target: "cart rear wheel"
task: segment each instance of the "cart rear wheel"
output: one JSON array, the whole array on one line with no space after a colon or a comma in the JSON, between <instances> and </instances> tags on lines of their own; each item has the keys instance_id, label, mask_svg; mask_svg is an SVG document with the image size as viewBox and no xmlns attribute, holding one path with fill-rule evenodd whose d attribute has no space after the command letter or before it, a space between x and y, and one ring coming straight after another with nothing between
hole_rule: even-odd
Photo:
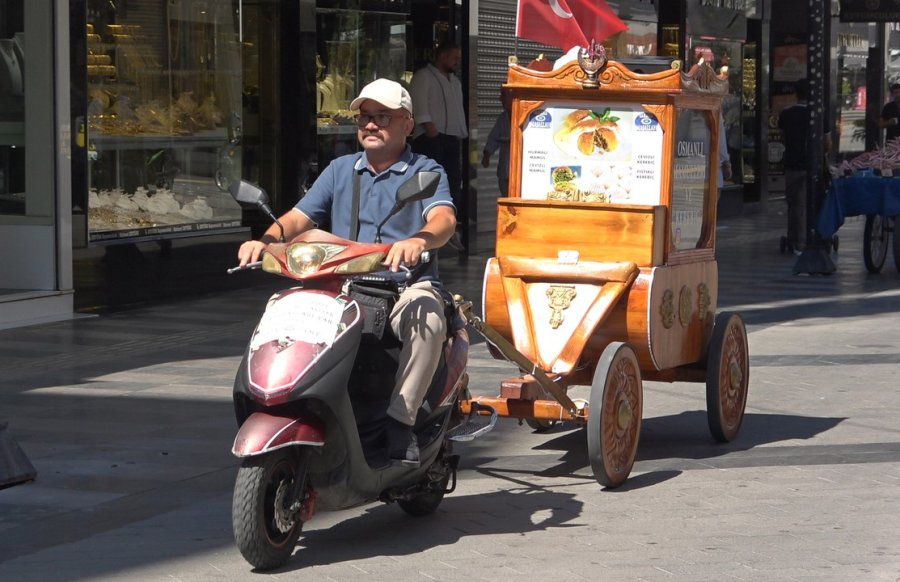
<instances>
[{"instance_id":1,"label":"cart rear wheel","mask_svg":"<svg viewBox=\"0 0 900 582\"><path fill-rule=\"evenodd\" d=\"M888 247L888 240L887 219L884 215L867 215L864 230L864 260L867 270L872 273L879 273L883 266L886 258Z\"/></svg>"},{"instance_id":2,"label":"cart rear wheel","mask_svg":"<svg viewBox=\"0 0 900 582\"><path fill-rule=\"evenodd\" d=\"M747 336L743 320L739 314L723 312L716 317L708 352L706 384L708 425L712 436L720 442L729 442L737 435L743 419L747 398L749 379L749 356Z\"/></svg>"},{"instance_id":3,"label":"cart rear wheel","mask_svg":"<svg viewBox=\"0 0 900 582\"><path fill-rule=\"evenodd\" d=\"M899 239L897 230L900 225L900 215L893 216L892 223L893 251L895 267L899 273L900 271L900 237Z\"/></svg>"},{"instance_id":4,"label":"cart rear wheel","mask_svg":"<svg viewBox=\"0 0 900 582\"><path fill-rule=\"evenodd\" d=\"M634 464L642 421L642 385L639 364L633 348L622 342L614 342L603 351L594 374L590 396L590 408L587 426L587 440L589 457L594 476L599 483L607 487L617 487L627 479Z\"/></svg>"}]
</instances>

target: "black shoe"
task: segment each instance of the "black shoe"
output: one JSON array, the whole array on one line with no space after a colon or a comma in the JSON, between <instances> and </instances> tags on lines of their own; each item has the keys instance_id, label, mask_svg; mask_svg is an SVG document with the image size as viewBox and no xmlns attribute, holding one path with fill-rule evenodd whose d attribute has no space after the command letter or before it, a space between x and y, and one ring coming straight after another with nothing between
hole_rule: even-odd
<instances>
[{"instance_id":1,"label":"black shoe","mask_svg":"<svg viewBox=\"0 0 900 582\"><path fill-rule=\"evenodd\" d=\"M393 462L399 462L404 465L413 466L419 466L419 450L416 438L412 431L411 427L393 419L389 419L386 426L387 446L389 460Z\"/></svg>"}]
</instances>

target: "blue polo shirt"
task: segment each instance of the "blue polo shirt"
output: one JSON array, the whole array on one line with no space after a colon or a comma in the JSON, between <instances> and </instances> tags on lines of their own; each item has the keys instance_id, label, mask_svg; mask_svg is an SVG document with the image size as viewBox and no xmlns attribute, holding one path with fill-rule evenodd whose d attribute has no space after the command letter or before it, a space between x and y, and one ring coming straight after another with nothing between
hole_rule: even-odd
<instances>
[{"instance_id":1,"label":"blue polo shirt","mask_svg":"<svg viewBox=\"0 0 900 582\"><path fill-rule=\"evenodd\" d=\"M368 166L365 152L346 155L335 159L326 168L303 198L295 205L295 209L302 212L318 225L330 222L330 230L334 235L349 239L353 191L353 173L360 174L359 231L358 241L374 242L377 226L390 212L394 205L397 189L419 171L439 171L441 176L437 192L430 198L409 203L398 213L389 219L381 230L382 242L390 243L409 238L421 230L425 224L428 212L436 206L445 205L454 208L446 175L442 167L432 159L412 152L408 145L397 162L381 173L375 174ZM438 280L437 257L434 252L431 265L418 280Z\"/></svg>"}]
</instances>

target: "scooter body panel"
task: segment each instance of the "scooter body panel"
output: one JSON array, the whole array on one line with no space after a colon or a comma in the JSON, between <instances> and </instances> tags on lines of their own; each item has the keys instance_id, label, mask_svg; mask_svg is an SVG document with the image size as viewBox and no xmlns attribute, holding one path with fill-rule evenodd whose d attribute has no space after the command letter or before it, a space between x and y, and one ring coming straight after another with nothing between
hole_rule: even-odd
<instances>
[{"instance_id":1,"label":"scooter body panel","mask_svg":"<svg viewBox=\"0 0 900 582\"><path fill-rule=\"evenodd\" d=\"M307 415L296 417L284 417L262 412L255 412L249 416L241 426L233 444L232 453L238 457L247 457L267 453L288 446L309 446L322 447L325 442L325 426L321 420L311 415Z\"/></svg>"},{"instance_id":2,"label":"scooter body panel","mask_svg":"<svg viewBox=\"0 0 900 582\"><path fill-rule=\"evenodd\" d=\"M315 383L319 373L355 351L361 328L360 309L347 296L327 291L292 288L273 295L250 341L247 356L247 386L253 398L269 406L278 406L296 397L295 393Z\"/></svg>"}]
</instances>

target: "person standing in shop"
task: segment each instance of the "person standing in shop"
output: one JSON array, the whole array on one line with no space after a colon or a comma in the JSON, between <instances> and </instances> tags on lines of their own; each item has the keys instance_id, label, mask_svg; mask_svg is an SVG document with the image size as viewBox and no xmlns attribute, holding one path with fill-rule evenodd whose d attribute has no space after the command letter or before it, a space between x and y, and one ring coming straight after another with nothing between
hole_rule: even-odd
<instances>
[{"instance_id":1,"label":"person standing in shop","mask_svg":"<svg viewBox=\"0 0 900 582\"><path fill-rule=\"evenodd\" d=\"M724 122L724 116L720 113L719 120L719 124L718 157L719 161L718 184L718 197L721 198L722 189L724 185L725 181L731 180L733 176L731 162L729 152L727 145L727 139L726 130Z\"/></svg>"},{"instance_id":2,"label":"person standing in shop","mask_svg":"<svg viewBox=\"0 0 900 582\"><path fill-rule=\"evenodd\" d=\"M809 162L809 135L810 113L807 101L808 97L808 86L806 80L801 80L788 92L796 94L796 103L782 110L778 119L778 127L782 130L785 149L783 159L785 175L785 191L788 210L787 241L795 255L800 255L805 244L807 231L809 227L807 221L808 194L807 189L807 173ZM824 155L831 149L831 137L825 119L823 131Z\"/></svg>"},{"instance_id":3,"label":"person standing in shop","mask_svg":"<svg viewBox=\"0 0 900 582\"><path fill-rule=\"evenodd\" d=\"M491 156L499 150L499 156L497 160L497 174L500 197L508 197L509 173L509 156L511 117L511 107L512 95L509 89L501 89L501 102L503 106L503 110L496 120L489 134L483 150L481 165L485 168L489 168Z\"/></svg>"},{"instance_id":4,"label":"person standing in shop","mask_svg":"<svg viewBox=\"0 0 900 582\"><path fill-rule=\"evenodd\" d=\"M886 129L885 142L900 137L900 102L900 83L895 83L890 86L891 98L883 107L879 121L879 128Z\"/></svg>"},{"instance_id":5,"label":"person standing in shop","mask_svg":"<svg viewBox=\"0 0 900 582\"><path fill-rule=\"evenodd\" d=\"M807 182L808 138L810 118L807 101L806 83L800 82L794 87L788 90L788 94L795 94L796 102L779 113L778 126L782 131L785 150L783 160L785 176L785 193L788 210L787 241L794 253L799 256L805 243Z\"/></svg>"},{"instance_id":6,"label":"person standing in shop","mask_svg":"<svg viewBox=\"0 0 900 582\"><path fill-rule=\"evenodd\" d=\"M446 172L453 201L456 208L461 208L462 170L461 140L468 136L461 83L456 73L461 61L461 50L454 42L444 42L437 46L433 62L414 72L410 87L413 108L416 112L412 146L413 151L431 158L441 164ZM450 239L450 245L458 251L464 251L458 232Z\"/></svg>"}]
</instances>

